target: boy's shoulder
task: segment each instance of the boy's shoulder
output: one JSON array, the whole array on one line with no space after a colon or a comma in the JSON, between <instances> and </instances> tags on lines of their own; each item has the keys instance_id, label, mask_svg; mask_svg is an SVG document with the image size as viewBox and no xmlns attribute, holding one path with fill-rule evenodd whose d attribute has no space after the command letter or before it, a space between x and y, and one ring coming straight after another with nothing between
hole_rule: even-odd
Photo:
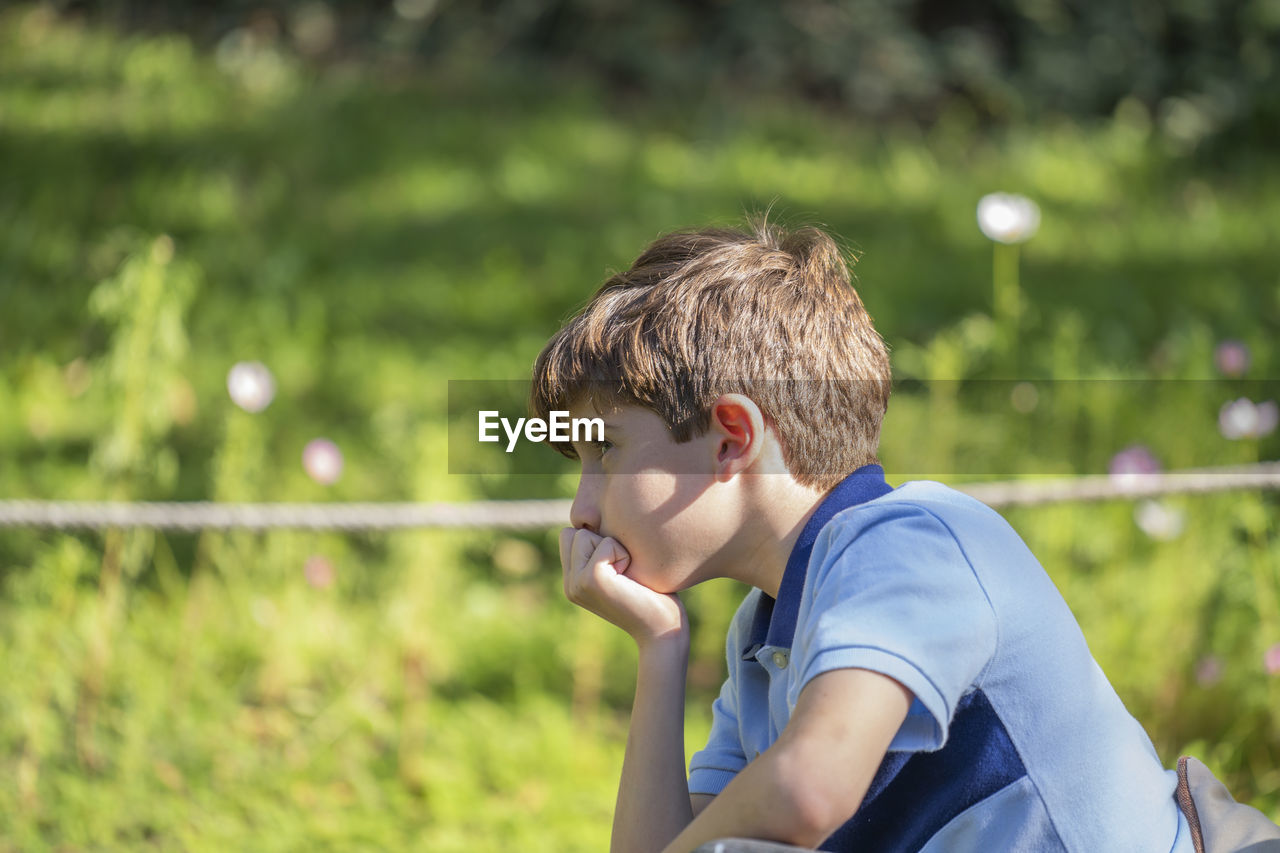
<instances>
[{"instance_id":1,"label":"boy's shoulder","mask_svg":"<svg viewBox=\"0 0 1280 853\"><path fill-rule=\"evenodd\" d=\"M964 576L976 582L990 604L1020 598L1027 601L1056 602L1061 596L1026 542L1001 514L975 497L935 481L910 481L875 499L837 512L819 533L805 571L805 595L830 586L822 581L854 572L860 579L854 586L869 582L872 577L893 578L893 586L911 592L937 588Z\"/></svg>"},{"instance_id":2,"label":"boy's shoulder","mask_svg":"<svg viewBox=\"0 0 1280 853\"><path fill-rule=\"evenodd\" d=\"M1016 598L1053 605L1060 597L1037 559L1013 527L995 510L967 493L933 480L908 481L880 495L837 511L824 523L796 568L800 570L799 579L784 580L779 603L759 589L750 587L735 613L728 632L729 645L747 649L768 634L776 604L795 621L801 610L819 612L831 603L827 594L819 595L816 590L846 590L877 579L893 578L892 587L910 595L944 586L964 576L981 591L987 607ZM834 577L861 578L852 584L826 582Z\"/></svg>"},{"instance_id":3,"label":"boy's shoulder","mask_svg":"<svg viewBox=\"0 0 1280 853\"><path fill-rule=\"evenodd\" d=\"M970 495L936 481L921 480L906 482L879 497L846 508L834 514L820 530L815 547L818 562L837 552L848 558L845 564L862 563L872 549L889 559L875 562L911 564L913 569L920 569L920 560L941 540L945 540L947 553L964 553L966 560L973 549L965 546L979 538L1021 546L1015 549L996 549L995 553L1010 554L1020 552L1029 555L1017 534L999 513ZM744 596L732 620L729 635L731 642L761 635L763 626L754 624L771 613L773 602L762 590L752 587ZM805 567L806 581L814 572L815 566Z\"/></svg>"},{"instance_id":4,"label":"boy's shoulder","mask_svg":"<svg viewBox=\"0 0 1280 853\"><path fill-rule=\"evenodd\" d=\"M905 482L882 496L847 508L835 514L825 526L821 535L829 537L847 537L858 538L861 533L880 525L888 525L884 531L888 537L906 537L926 531L945 533L958 540L977 534L989 535L997 531L1016 535L1004 517L989 506L964 492L936 481L921 480Z\"/></svg>"}]
</instances>

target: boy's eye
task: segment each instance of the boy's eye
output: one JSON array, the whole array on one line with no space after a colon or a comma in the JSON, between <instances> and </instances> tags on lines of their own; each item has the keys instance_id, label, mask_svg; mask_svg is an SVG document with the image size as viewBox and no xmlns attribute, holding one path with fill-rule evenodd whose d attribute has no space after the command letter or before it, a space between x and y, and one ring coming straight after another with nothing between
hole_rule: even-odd
<instances>
[{"instance_id":1,"label":"boy's eye","mask_svg":"<svg viewBox=\"0 0 1280 853\"><path fill-rule=\"evenodd\" d=\"M606 439L596 440L585 441L580 445L575 444L574 447L578 459L585 462L587 458L601 459L614 447L614 443Z\"/></svg>"}]
</instances>

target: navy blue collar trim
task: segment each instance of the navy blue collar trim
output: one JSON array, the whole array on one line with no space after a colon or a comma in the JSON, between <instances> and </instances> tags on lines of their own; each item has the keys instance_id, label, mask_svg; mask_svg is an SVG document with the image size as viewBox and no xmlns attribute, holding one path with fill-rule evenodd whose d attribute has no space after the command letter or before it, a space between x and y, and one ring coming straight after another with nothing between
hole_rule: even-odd
<instances>
[{"instance_id":1,"label":"navy blue collar trim","mask_svg":"<svg viewBox=\"0 0 1280 853\"><path fill-rule=\"evenodd\" d=\"M790 648L793 640L800 602L812 549L822 528L840 511L882 496L893 490L885 480L882 467L876 463L859 468L834 487L818 506L804 527L789 557L780 586L777 601L767 595L761 595L753 620L748 643L743 650L743 659L751 659L763 645Z\"/></svg>"}]
</instances>

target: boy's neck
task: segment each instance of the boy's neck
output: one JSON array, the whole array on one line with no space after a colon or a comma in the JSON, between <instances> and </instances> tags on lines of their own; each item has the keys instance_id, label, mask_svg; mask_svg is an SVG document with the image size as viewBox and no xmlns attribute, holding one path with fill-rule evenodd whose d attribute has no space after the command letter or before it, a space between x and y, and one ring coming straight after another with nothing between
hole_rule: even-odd
<instances>
[{"instance_id":1,"label":"boy's neck","mask_svg":"<svg viewBox=\"0 0 1280 853\"><path fill-rule=\"evenodd\" d=\"M808 520L829 492L801 485L787 474L772 474L759 477L759 487L756 491L756 509L752 523L745 528L744 559L736 566L735 578L758 588L771 597L776 598L791 553Z\"/></svg>"}]
</instances>

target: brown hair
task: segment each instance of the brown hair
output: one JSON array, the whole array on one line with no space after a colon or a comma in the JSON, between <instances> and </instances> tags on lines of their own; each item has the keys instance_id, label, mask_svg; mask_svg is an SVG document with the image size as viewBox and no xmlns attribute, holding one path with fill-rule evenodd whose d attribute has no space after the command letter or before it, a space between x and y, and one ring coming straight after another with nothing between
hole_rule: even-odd
<instances>
[{"instance_id":1,"label":"brown hair","mask_svg":"<svg viewBox=\"0 0 1280 853\"><path fill-rule=\"evenodd\" d=\"M651 244L626 271L609 277L588 304L547 343L534 365L531 409L539 418L587 399L602 405L635 403L658 413L679 443L702 434L710 427L710 406L720 394L736 392L752 398L778 432L789 472L799 483L829 489L861 465L875 462L881 423L889 402L890 372L887 349L851 283L849 265L833 238L814 226L787 231L761 218L745 230L718 228L670 233ZM557 450L574 458L572 446L556 443Z\"/></svg>"}]
</instances>

